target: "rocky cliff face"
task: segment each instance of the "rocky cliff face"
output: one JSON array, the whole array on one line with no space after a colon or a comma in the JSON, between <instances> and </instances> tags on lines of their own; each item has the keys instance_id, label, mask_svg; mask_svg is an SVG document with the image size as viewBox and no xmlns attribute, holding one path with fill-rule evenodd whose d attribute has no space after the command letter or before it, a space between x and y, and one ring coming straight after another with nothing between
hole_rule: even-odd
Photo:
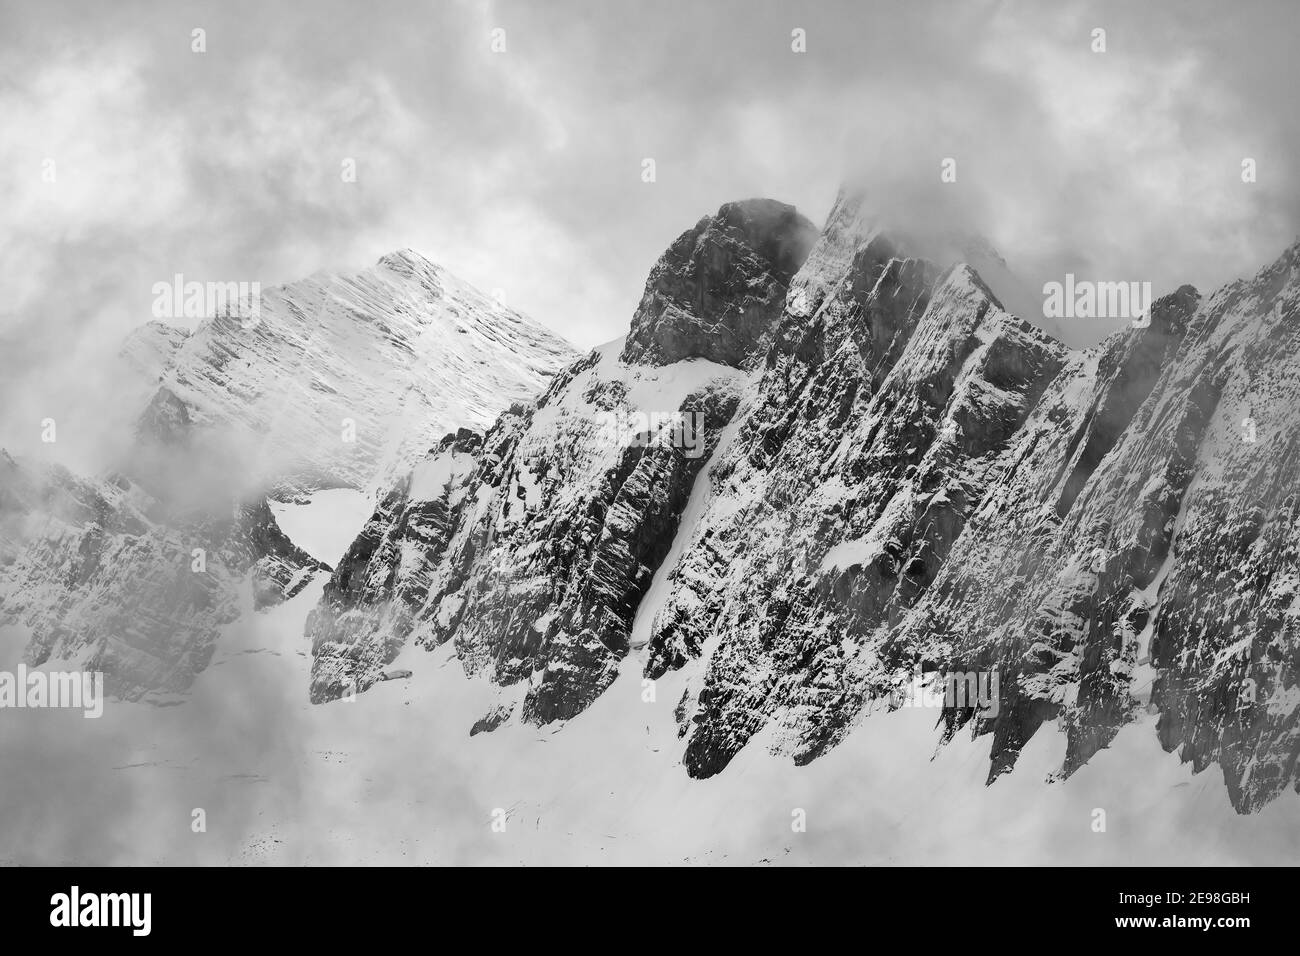
<instances>
[{"instance_id":1,"label":"rocky cliff face","mask_svg":"<svg viewBox=\"0 0 1300 956\"><path fill-rule=\"evenodd\" d=\"M521 717L540 723L574 716L607 687L629 646L634 615L677 530L693 481L737 408L737 371L705 360L686 360L672 367L628 366L616 359L616 343L594 352L557 378L536 406L515 406L482 438L467 432L448 436L385 501L341 562L307 628L314 648L313 700L331 699L353 686L367 686L410 638L431 647L452 639L468 671L488 671L502 686L522 688Z\"/></svg>"},{"instance_id":2,"label":"rocky cliff face","mask_svg":"<svg viewBox=\"0 0 1300 956\"><path fill-rule=\"evenodd\" d=\"M791 206L769 200L750 200L723 205L716 215L703 218L674 242L652 269L621 354L623 362L664 365L688 358L700 358L740 368L759 355L783 307L787 285L804 260L818 233L813 225Z\"/></svg>"},{"instance_id":3,"label":"rocky cliff face","mask_svg":"<svg viewBox=\"0 0 1300 956\"><path fill-rule=\"evenodd\" d=\"M24 658L30 666L58 660L80 669L105 673L105 690L118 697L160 699L187 688L211 658L221 629L246 609L259 610L294 596L318 571L330 569L295 547L279 529L265 500L234 506L226 514L175 515L131 480L118 474L101 481L79 478L60 468L20 462L0 452L0 514L8 531L0 561L0 620L22 624L31 632Z\"/></svg>"},{"instance_id":4,"label":"rocky cliff face","mask_svg":"<svg viewBox=\"0 0 1300 956\"><path fill-rule=\"evenodd\" d=\"M538 724L571 718L608 687L630 646L632 626L642 598L671 547L695 480L738 408L743 367L753 364L770 337L791 280L807 253L813 229L791 206L763 200L727 204L682 235L655 265L628 339L598 349L557 377L537 403L515 406L485 434L449 436L383 504L338 568L308 626L314 652L312 699L320 702L374 682L410 638L431 647L452 639L468 672L484 671L509 691L503 711ZM483 724L500 725L501 714Z\"/></svg>"},{"instance_id":5,"label":"rocky cliff face","mask_svg":"<svg viewBox=\"0 0 1300 956\"><path fill-rule=\"evenodd\" d=\"M986 492L989 469L1061 364L1064 350L1028 325L1006 314L972 271L960 265L939 278L924 261L899 257L887 241L877 236L856 252L838 283L820 300L790 313L767 360L754 409L734 443L711 471L713 503L701 534L671 573L669 595L653 619L647 672L653 677L702 655L716 634L727 635L710 655L696 699L683 704L696 715L687 742L686 765L697 776L719 771L752 734L775 718L796 760L811 759L840 737L864 706L876 662L866 638L902 617L929 590L973 506Z\"/></svg>"},{"instance_id":6,"label":"rocky cliff face","mask_svg":"<svg viewBox=\"0 0 1300 956\"><path fill-rule=\"evenodd\" d=\"M184 691L208 664L221 629L247 610L262 610L298 593L325 565L298 549L280 530L268 505L268 495L290 500L322 487L373 488L409 468L448 427L488 424L514 397L534 394L557 368L576 354L561 340L408 250L385 257L375 267L350 276L322 274L266 293L256 321L222 316L202 321L193 334L153 321L127 339L121 354L153 391L138 419L137 440L123 472L87 480L57 467L0 457L0 622L21 624L31 634L25 657L33 664L56 658L104 672L109 692L131 698Z\"/></svg>"},{"instance_id":7,"label":"rocky cliff face","mask_svg":"<svg viewBox=\"0 0 1300 956\"><path fill-rule=\"evenodd\" d=\"M761 730L774 750L806 763L832 747L880 707L893 706L902 675L990 674L993 698L937 710L941 742L960 731L992 735L990 782L1013 768L1023 744L1049 720L1068 734L1062 775L1072 774L1145 707L1158 711L1161 742L1200 768L1219 763L1237 809L1248 812L1297 784L1296 440L1292 428L1300 379L1296 247L1258 275L1204 298L1187 286L1157 301L1146 324L1120 331L1092 350L1073 351L1007 310L973 267L925 258L910 239L878 229L851 198L843 196L810 249L798 214L778 203L731 203L684 234L655 265L628 337L569 367L535 404L516 406L484 433L451 434L387 497L335 573L309 625L315 656L311 697L318 702L376 681L404 644L453 641L467 672L487 672L502 688L503 703L471 729L488 732L511 718L542 724L572 718L610 685L624 656L636 653L648 679L685 669L689 687L677 706L686 771L698 777L718 773ZM702 455L692 459L656 413L700 411ZM609 417L643 426L636 441L603 441Z\"/></svg>"}]
</instances>

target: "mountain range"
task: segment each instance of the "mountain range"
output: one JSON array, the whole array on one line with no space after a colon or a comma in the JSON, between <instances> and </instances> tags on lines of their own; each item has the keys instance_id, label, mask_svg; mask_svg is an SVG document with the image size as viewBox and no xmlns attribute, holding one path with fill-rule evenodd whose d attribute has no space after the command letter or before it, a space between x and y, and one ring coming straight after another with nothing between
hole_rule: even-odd
<instances>
[{"instance_id":1,"label":"mountain range","mask_svg":"<svg viewBox=\"0 0 1300 956\"><path fill-rule=\"evenodd\" d=\"M542 725L573 719L610 687L627 655L636 654L646 687L671 670L689 675L676 709L684 770L697 778L717 774L762 730L774 751L800 764L816 759L896 701L901 680L979 673L998 677L995 707L947 706L937 712L937 743L961 733L990 737L989 783L1013 769L1022 747L1048 721L1065 729L1068 745L1056 778L1067 778L1143 711L1157 712L1160 744L1200 770L1217 763L1235 809L1248 813L1297 784L1297 579L1294 409L1300 396L1297 244L1257 275L1203 296L1187 285L1157 300L1146 317L1091 348L1073 351L1005 306L969 263L937 260L873 225L857 197L843 193L821 231L788 206L763 199L727 204L680 236L653 267L627 336L571 364L534 402L515 405L486 430L450 433L385 498L336 568L307 627L313 650L312 700L325 701L371 686L406 645L452 645L466 673L490 675L501 699L466 731L487 732L511 720ZM665 423L678 414L699 423L704 456L690 457L671 427L649 427L633 441L608 441L608 418Z\"/></svg>"},{"instance_id":2,"label":"mountain range","mask_svg":"<svg viewBox=\"0 0 1300 956\"><path fill-rule=\"evenodd\" d=\"M258 324L213 317L192 333L152 322L129 339L124 356L152 385L128 468L94 481L5 456L0 463L0 617L30 628L29 662L66 659L107 671L114 694L153 699L184 692L208 664L222 623L293 595L317 573L330 576L305 628L312 656L309 699L321 705L410 674L392 665L409 647L450 647L466 674L490 677L497 700L460 733L488 733L511 722L560 727L592 706L634 659L647 695L671 671L686 678L675 711L684 772L699 779L718 775L755 738L796 765L814 761L893 706L905 681L993 675L997 699L936 708L935 744L966 734L989 739L988 783L1013 770L1022 749L1045 724L1063 728L1068 745L1054 778L1067 779L1143 713L1155 714L1160 745L1200 771L1217 764L1234 809L1246 814L1300 785L1296 407L1300 407L1300 242L1254 276L1204 295L1187 285L1158 298L1145 318L1088 349L1069 349L1025 313L1024 289L984 240L920 238L875 222L862 196L844 191L820 230L789 205L762 198L728 203L681 234L653 266L626 336L579 357L565 342L406 250L355 276L318 276L268 293ZM348 550L326 566L280 531L269 502L302 500L331 487L370 493L375 509ZM204 551L207 574L192 572L194 548Z\"/></svg>"}]
</instances>

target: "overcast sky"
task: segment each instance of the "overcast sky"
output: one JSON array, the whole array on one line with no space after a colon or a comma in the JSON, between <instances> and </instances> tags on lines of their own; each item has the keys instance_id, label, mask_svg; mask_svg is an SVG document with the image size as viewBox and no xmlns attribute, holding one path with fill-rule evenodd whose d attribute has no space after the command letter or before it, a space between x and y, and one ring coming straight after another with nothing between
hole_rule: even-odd
<instances>
[{"instance_id":1,"label":"overcast sky","mask_svg":"<svg viewBox=\"0 0 1300 956\"><path fill-rule=\"evenodd\" d=\"M1152 281L1157 295L1189 281L1205 291L1272 261L1299 231L1295 41L1300 16L1294 3L1128 3L722 2L368 3L0 2L0 404L0 446L26 418L68 406L67 379L84 380L100 353L150 316L152 284L180 272L188 278L283 283L322 269L356 269L409 245L586 348L624 333L651 264L676 235L727 200L763 195L795 203L820 226L848 170L884 203L914 207L918 218L970 220L1030 285L1076 276ZM1079 320L1072 345L1096 340L1115 325ZM957 159L957 183L939 182L944 157ZM1242 158L1257 160L1258 182L1241 182ZM191 52L193 29L206 30L206 53ZM656 182L642 182L642 159L656 160ZM1094 28L1106 29L1106 53L1092 52ZM793 29L806 31L806 53L791 51ZM492 30L504 29L506 52L492 52ZM341 180L346 158L356 160L357 182Z\"/></svg>"}]
</instances>

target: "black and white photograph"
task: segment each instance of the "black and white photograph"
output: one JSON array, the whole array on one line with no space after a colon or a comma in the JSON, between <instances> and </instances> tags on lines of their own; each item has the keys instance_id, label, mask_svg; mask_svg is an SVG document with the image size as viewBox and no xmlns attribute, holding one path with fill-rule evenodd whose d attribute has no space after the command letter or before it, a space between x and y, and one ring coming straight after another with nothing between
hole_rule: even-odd
<instances>
[{"instance_id":1,"label":"black and white photograph","mask_svg":"<svg viewBox=\"0 0 1300 956\"><path fill-rule=\"evenodd\" d=\"M237 868L818 868L927 869L931 897L974 867L1088 871L1109 881L1087 916L1115 939L1157 924L1221 935L1259 927L1239 873L1300 862L1300 6L1286 0L1029 3L1025 0L452 0L345 2L0 0L0 865L57 879L19 922L138 938L167 917L161 897L114 894L113 872L161 884ZM1022 873L1027 910L1053 877ZM1133 867L1162 868L1161 882L1123 882Z\"/></svg>"}]
</instances>

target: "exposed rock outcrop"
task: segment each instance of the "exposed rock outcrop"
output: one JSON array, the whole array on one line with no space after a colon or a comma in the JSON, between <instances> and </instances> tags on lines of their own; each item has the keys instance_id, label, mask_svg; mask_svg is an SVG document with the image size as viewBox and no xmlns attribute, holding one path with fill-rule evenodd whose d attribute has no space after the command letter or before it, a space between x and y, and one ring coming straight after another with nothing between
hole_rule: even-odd
<instances>
[{"instance_id":1,"label":"exposed rock outcrop","mask_svg":"<svg viewBox=\"0 0 1300 956\"><path fill-rule=\"evenodd\" d=\"M104 482L78 478L61 468L29 465L4 455L0 466L0 521L7 529L0 581L0 620L22 624L31 632L24 659L35 666L53 658L105 674L105 689L113 695L131 699L183 691L209 663L222 627L235 620L245 607L241 581L250 580L252 609L268 608L298 593L316 573L330 569L294 546L280 530L265 500L236 505L223 514L175 514L123 475Z\"/></svg>"},{"instance_id":2,"label":"exposed rock outcrop","mask_svg":"<svg viewBox=\"0 0 1300 956\"><path fill-rule=\"evenodd\" d=\"M1089 350L1073 351L1006 310L975 268L927 260L843 196L805 257L801 222L781 204L730 204L682 236L655 265L626 342L597 351L561 374L535 405L514 407L484 434L449 439L380 508L312 619L314 701L372 681L409 641L431 647L452 640L466 671L491 675L507 698L473 727L485 733L507 721L560 722L580 713L615 680L628 653L638 653L648 679L684 669L688 685L676 709L689 774L715 775L762 730L772 748L802 764L826 752L880 707L894 706L900 675L990 674L991 700L950 702L937 713L940 742L963 730L991 736L990 783L1013 768L1024 744L1048 721L1067 734L1062 777L1081 767L1144 709L1158 710L1161 743L1201 769L1218 762L1237 810L1251 811L1300 781L1296 512L1299 457L1293 426L1300 397L1298 246L1250 281L1234 283L1205 298L1187 286L1156 301L1147 322L1123 329ZM656 413L703 411L703 457L688 459ZM608 416L638 416L643 440L603 442ZM421 468L441 476L413 492Z\"/></svg>"},{"instance_id":3,"label":"exposed rock outcrop","mask_svg":"<svg viewBox=\"0 0 1300 956\"><path fill-rule=\"evenodd\" d=\"M700 358L742 368L759 356L783 307L789 281L799 269L817 236L817 229L792 206L770 200L756 199L722 205L715 216L706 216L676 240L653 267L621 355L624 362L664 365L688 358Z\"/></svg>"}]
</instances>

